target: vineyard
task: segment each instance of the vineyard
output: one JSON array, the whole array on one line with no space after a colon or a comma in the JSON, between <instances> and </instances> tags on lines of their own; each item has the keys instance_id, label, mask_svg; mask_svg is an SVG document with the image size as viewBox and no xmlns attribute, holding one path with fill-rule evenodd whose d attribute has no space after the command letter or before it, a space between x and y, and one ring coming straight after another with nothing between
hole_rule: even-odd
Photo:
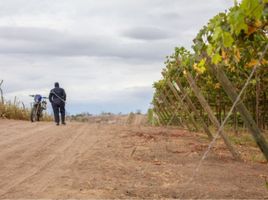
<instances>
[{"instance_id":1,"label":"vineyard","mask_svg":"<svg viewBox=\"0 0 268 200\"><path fill-rule=\"evenodd\" d=\"M172 55L167 57L164 68L162 72L163 78L154 83L155 92L152 102L153 107L150 113L151 119L155 124L168 126L169 125L185 127L191 131L202 131L207 134L207 138L214 141L220 136L235 159L240 160L241 156L230 139L230 137L234 137L239 138L241 130L247 129L249 134L251 134L266 160L268 160L268 145L267 141L268 117L268 55L267 51L268 47L268 0L244 0L240 3L235 2L234 6L224 13L220 13L211 19L199 32L193 41L192 49L190 51L182 47L176 47L175 51ZM231 136L225 132L226 129L232 132Z\"/></svg>"}]
</instances>

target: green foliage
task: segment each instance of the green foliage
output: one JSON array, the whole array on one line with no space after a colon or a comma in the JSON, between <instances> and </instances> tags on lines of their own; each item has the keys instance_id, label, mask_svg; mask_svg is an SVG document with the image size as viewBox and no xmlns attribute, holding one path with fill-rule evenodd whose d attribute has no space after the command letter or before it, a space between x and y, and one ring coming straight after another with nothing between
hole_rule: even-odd
<instances>
[{"instance_id":1,"label":"green foliage","mask_svg":"<svg viewBox=\"0 0 268 200\"><path fill-rule=\"evenodd\" d=\"M217 64L222 61L222 57L217 53L213 55L212 58L212 62L213 64Z\"/></svg>"},{"instance_id":2,"label":"green foliage","mask_svg":"<svg viewBox=\"0 0 268 200\"><path fill-rule=\"evenodd\" d=\"M248 31L248 27L246 23L245 22L245 17L244 12L240 9L235 9L229 14L228 19L228 23L229 23L231 28L231 32L235 34L235 35L239 35L242 30L247 33Z\"/></svg>"},{"instance_id":3,"label":"green foliage","mask_svg":"<svg viewBox=\"0 0 268 200\"><path fill-rule=\"evenodd\" d=\"M199 74L203 74L206 70L206 65L205 67L206 61L206 59L200 59L202 60L198 63L196 68L195 68ZM196 66L195 64L194 67Z\"/></svg>"},{"instance_id":4,"label":"green foliage","mask_svg":"<svg viewBox=\"0 0 268 200\"><path fill-rule=\"evenodd\" d=\"M243 0L241 4L241 10L243 10L246 16L251 18L260 19L260 18L262 15L262 13L264 6L261 2L260 4L260 0Z\"/></svg>"},{"instance_id":5,"label":"green foliage","mask_svg":"<svg viewBox=\"0 0 268 200\"><path fill-rule=\"evenodd\" d=\"M222 34L222 38L224 47L229 48L227 47L231 47L234 41L233 37L232 36L229 32L223 32Z\"/></svg>"}]
</instances>

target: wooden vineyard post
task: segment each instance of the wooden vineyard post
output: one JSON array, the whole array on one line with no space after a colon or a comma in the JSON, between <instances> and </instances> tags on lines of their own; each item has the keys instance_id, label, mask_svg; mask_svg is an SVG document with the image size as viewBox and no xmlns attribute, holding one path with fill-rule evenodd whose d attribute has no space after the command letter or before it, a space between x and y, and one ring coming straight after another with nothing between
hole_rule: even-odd
<instances>
[{"instance_id":1,"label":"wooden vineyard post","mask_svg":"<svg viewBox=\"0 0 268 200\"><path fill-rule=\"evenodd\" d=\"M162 99L162 97L160 97L161 99L161 103L158 98L158 108L161 110L165 117L165 125L166 123L170 118L171 115L172 117L172 113L168 107L167 102Z\"/></svg>"},{"instance_id":2,"label":"wooden vineyard post","mask_svg":"<svg viewBox=\"0 0 268 200\"><path fill-rule=\"evenodd\" d=\"M257 80L256 85L256 103L255 107L256 113L255 111L256 115L255 115L257 127L261 128L259 127L261 127L259 121L259 115L260 117L259 111L259 107L260 93L260 89L261 91L260 86L260 82L259 78L258 69L255 74L256 77L254 78Z\"/></svg>"},{"instance_id":3,"label":"wooden vineyard post","mask_svg":"<svg viewBox=\"0 0 268 200\"><path fill-rule=\"evenodd\" d=\"M155 113L157 117L159 125L163 125L163 121L159 110L155 107L153 109L153 113ZM153 117L154 117L154 116L153 115Z\"/></svg>"},{"instance_id":4,"label":"wooden vineyard post","mask_svg":"<svg viewBox=\"0 0 268 200\"><path fill-rule=\"evenodd\" d=\"M213 112L203 95L198 87L195 82L191 74L187 72L186 74L186 78L193 91L198 99L200 103L204 109L207 113L210 119L214 125L218 129L220 128L220 124L217 119L213 113ZM231 143L226 135L223 131L221 131L219 132L229 150L232 154L235 159L237 160L241 160L240 156L239 154L231 144Z\"/></svg>"},{"instance_id":5,"label":"wooden vineyard post","mask_svg":"<svg viewBox=\"0 0 268 200\"><path fill-rule=\"evenodd\" d=\"M199 120L202 126L202 127L208 136L210 140L211 139L213 138L212 134L209 129L205 123L203 119L198 111L190 98L187 93L182 86L179 80L177 78L175 81L181 92L184 97L185 95L185 99L190 109L193 111L195 115Z\"/></svg>"},{"instance_id":6,"label":"wooden vineyard post","mask_svg":"<svg viewBox=\"0 0 268 200\"><path fill-rule=\"evenodd\" d=\"M161 119L159 113L160 112L155 112L153 109L154 114L153 112L153 117L156 118L157 121L155 121L157 122L152 124L155 125L162 126L163 124L161 121Z\"/></svg>"},{"instance_id":7,"label":"wooden vineyard post","mask_svg":"<svg viewBox=\"0 0 268 200\"><path fill-rule=\"evenodd\" d=\"M153 111L157 116L161 125L162 125L163 121L163 117L161 112L156 105L155 107L154 105L153 110Z\"/></svg>"},{"instance_id":8,"label":"wooden vineyard post","mask_svg":"<svg viewBox=\"0 0 268 200\"><path fill-rule=\"evenodd\" d=\"M162 123L165 124L168 119L169 118L167 113L166 112L163 108L160 107L162 106L157 105L157 107L159 111L159 112L161 115Z\"/></svg>"},{"instance_id":9,"label":"wooden vineyard post","mask_svg":"<svg viewBox=\"0 0 268 200\"><path fill-rule=\"evenodd\" d=\"M248 128L254 139L264 155L267 161L268 161L268 145L260 130L254 120L250 113L242 101L240 101L236 106L236 107L242 118L245 124ZM236 101L238 95L237 94L235 88L230 81L223 70L219 67L217 67L214 65L209 65L211 72L215 75L222 86L224 90L233 103Z\"/></svg>"},{"instance_id":10,"label":"wooden vineyard post","mask_svg":"<svg viewBox=\"0 0 268 200\"><path fill-rule=\"evenodd\" d=\"M167 97L167 99L170 104L173 108L173 114L174 112L173 116L173 118L175 113L175 116L178 111L179 113L179 107L178 106L172 104L172 99L170 99L170 97L167 91L165 90L163 91L164 93ZM184 120L185 126L186 124L187 129L191 131L192 130L187 120ZM185 109L184 111L183 106L180 107L180 109L181 107L183 111L185 112ZM180 124L182 127L184 126L180 123Z\"/></svg>"},{"instance_id":11,"label":"wooden vineyard post","mask_svg":"<svg viewBox=\"0 0 268 200\"><path fill-rule=\"evenodd\" d=\"M177 92L173 85L172 84L170 80L167 81L168 85L173 93L176 99L180 102L182 110L190 117L190 120L196 130L198 131L198 128L196 120L194 118L188 108L185 104L183 100Z\"/></svg>"},{"instance_id":12,"label":"wooden vineyard post","mask_svg":"<svg viewBox=\"0 0 268 200\"><path fill-rule=\"evenodd\" d=\"M164 120L167 120L169 117L169 115L165 109L163 105L162 107L161 104L158 100L157 107L160 112L161 112L164 118Z\"/></svg>"},{"instance_id":13,"label":"wooden vineyard post","mask_svg":"<svg viewBox=\"0 0 268 200\"><path fill-rule=\"evenodd\" d=\"M165 113L164 115L163 111L160 111L162 110L158 107L155 107L159 109L159 114L161 121L162 124L165 124L166 118Z\"/></svg>"},{"instance_id":14,"label":"wooden vineyard post","mask_svg":"<svg viewBox=\"0 0 268 200\"><path fill-rule=\"evenodd\" d=\"M168 101L168 100L164 94L160 95L162 96L162 99L166 105L168 105L171 109L173 107L172 103ZM187 124L189 123L185 123L188 129L189 128L190 129L189 125ZM172 113L174 112L174 110L170 110L169 108L169 112ZM181 123L181 122L178 123L182 126L183 126ZM176 109L175 112L177 112ZM170 116L169 119L171 119ZM172 115L171 116L172 118Z\"/></svg>"},{"instance_id":15,"label":"wooden vineyard post","mask_svg":"<svg viewBox=\"0 0 268 200\"><path fill-rule=\"evenodd\" d=\"M161 109L158 108L158 107L155 108L157 108L159 109L157 109L159 117L160 117L161 123L162 124L166 123L165 122L165 116L161 110Z\"/></svg>"}]
</instances>

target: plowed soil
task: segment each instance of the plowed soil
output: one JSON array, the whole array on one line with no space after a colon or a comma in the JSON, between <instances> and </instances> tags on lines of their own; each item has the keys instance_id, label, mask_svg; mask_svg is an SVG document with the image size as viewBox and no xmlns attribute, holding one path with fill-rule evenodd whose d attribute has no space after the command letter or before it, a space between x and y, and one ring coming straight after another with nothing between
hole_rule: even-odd
<instances>
[{"instance_id":1,"label":"plowed soil","mask_svg":"<svg viewBox=\"0 0 268 200\"><path fill-rule=\"evenodd\" d=\"M214 198L234 199L253 198L268 199L268 190L267 186L268 168L267 163L245 162L240 162L233 160L227 149L223 146L213 148L191 181L193 173L209 143L205 137L182 130L171 128L162 128L109 124L69 123L65 126L56 127L53 123L43 122L35 123L7 120L0 120L0 199L22 199L75 198L125 198Z\"/></svg>"}]
</instances>

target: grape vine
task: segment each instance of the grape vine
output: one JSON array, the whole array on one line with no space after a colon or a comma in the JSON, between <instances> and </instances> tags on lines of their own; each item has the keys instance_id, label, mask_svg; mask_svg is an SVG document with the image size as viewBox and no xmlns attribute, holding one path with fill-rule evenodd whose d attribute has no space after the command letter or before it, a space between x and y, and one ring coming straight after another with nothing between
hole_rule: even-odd
<instances>
[{"instance_id":1,"label":"grape vine","mask_svg":"<svg viewBox=\"0 0 268 200\"><path fill-rule=\"evenodd\" d=\"M210 114L202 105L189 81L189 75L195 78L194 82L198 87L220 124L225 117L227 111L233 106L233 101L228 92L229 88L221 84L224 84L215 73L219 70L226 77L235 90L230 92L239 92L243 87L253 68L257 65L259 65L245 92L243 93L241 101L246 107L257 126L256 130L250 129L252 134L259 134L259 129L262 130L268 129L268 53L264 51L268 43L268 0L242 0L241 4L236 2L234 6L224 13L220 13L211 19L199 32L193 41L192 50L189 51L183 47L176 47L174 53L168 57L165 63L165 67L162 72L163 78L154 83L155 92L152 102L153 110L157 117L159 125L178 125L185 126L191 130L199 130L198 125L205 123L208 128L212 123ZM237 133L239 127L246 125L245 114L241 111L241 107L236 106L230 118L227 123L234 128ZM254 138L268 159L265 139L263 144L259 144L258 138Z\"/></svg>"}]
</instances>

